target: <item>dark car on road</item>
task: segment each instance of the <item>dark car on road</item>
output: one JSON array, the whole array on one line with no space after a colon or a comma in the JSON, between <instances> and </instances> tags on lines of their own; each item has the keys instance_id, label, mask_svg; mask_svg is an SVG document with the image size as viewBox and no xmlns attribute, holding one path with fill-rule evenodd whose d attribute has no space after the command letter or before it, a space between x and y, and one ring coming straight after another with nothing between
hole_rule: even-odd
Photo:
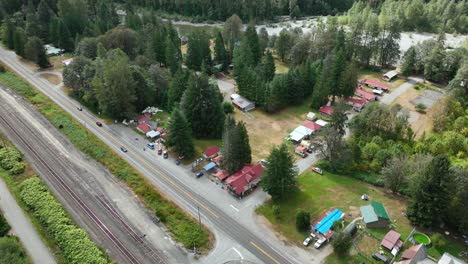
<instances>
[{"instance_id":1,"label":"dark car on road","mask_svg":"<svg viewBox=\"0 0 468 264\"><path fill-rule=\"evenodd\" d=\"M122 146L121 148L120 146L121 151L125 153L127 152L127 149Z\"/></svg>"},{"instance_id":2,"label":"dark car on road","mask_svg":"<svg viewBox=\"0 0 468 264\"><path fill-rule=\"evenodd\" d=\"M198 178L202 177L204 175L203 172L200 171L198 172L194 175Z\"/></svg>"},{"instance_id":3,"label":"dark car on road","mask_svg":"<svg viewBox=\"0 0 468 264\"><path fill-rule=\"evenodd\" d=\"M102 123L98 121L96 123L97 126L102 127Z\"/></svg>"}]
</instances>

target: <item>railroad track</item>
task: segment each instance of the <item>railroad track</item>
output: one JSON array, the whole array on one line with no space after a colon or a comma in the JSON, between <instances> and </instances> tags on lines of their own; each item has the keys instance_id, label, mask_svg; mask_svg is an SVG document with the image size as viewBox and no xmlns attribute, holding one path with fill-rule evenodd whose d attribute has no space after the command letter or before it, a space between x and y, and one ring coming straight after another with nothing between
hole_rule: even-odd
<instances>
[{"instance_id":1,"label":"railroad track","mask_svg":"<svg viewBox=\"0 0 468 264\"><path fill-rule=\"evenodd\" d=\"M53 175L55 180L63 190L65 190L70 196L93 222L105 235L116 247L127 260L132 264L137 264L141 263L138 260L112 232L108 228L99 218L69 186L65 182L37 152L20 134L15 127L12 126L4 116L0 116L0 120L12 131L25 146L30 152L51 175ZM126 224L125 224L127 232L130 227ZM117 213L114 208L114 214L118 214ZM20 120L19 121L24 124L24 121ZM30 129L28 125L24 125L29 129ZM160 261L156 263L165 263ZM113 208L109 206L105 208ZM120 221L121 219L120 215L119 217Z\"/></svg>"}]
</instances>

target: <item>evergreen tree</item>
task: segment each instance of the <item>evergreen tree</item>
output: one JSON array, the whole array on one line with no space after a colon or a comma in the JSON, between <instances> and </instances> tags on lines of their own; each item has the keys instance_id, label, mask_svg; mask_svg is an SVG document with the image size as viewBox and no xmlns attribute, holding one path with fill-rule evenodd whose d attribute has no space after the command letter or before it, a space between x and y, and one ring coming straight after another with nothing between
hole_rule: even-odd
<instances>
[{"instance_id":1,"label":"evergreen tree","mask_svg":"<svg viewBox=\"0 0 468 264\"><path fill-rule=\"evenodd\" d=\"M24 51L25 57L29 60L34 61L39 67L44 68L49 66L49 62L46 53L42 40L37 37L33 37L29 38L25 45Z\"/></svg>"},{"instance_id":2,"label":"evergreen tree","mask_svg":"<svg viewBox=\"0 0 468 264\"><path fill-rule=\"evenodd\" d=\"M246 30L245 35L245 37L243 41L246 41L249 48L251 50L253 65L254 67L259 62L262 55L258 36L255 28L253 25L249 25Z\"/></svg>"},{"instance_id":3,"label":"evergreen tree","mask_svg":"<svg viewBox=\"0 0 468 264\"><path fill-rule=\"evenodd\" d=\"M416 60L416 51L414 47L412 46L406 51L403 58L403 62L401 66L401 71L402 75L407 77L413 73L415 68Z\"/></svg>"},{"instance_id":4,"label":"evergreen tree","mask_svg":"<svg viewBox=\"0 0 468 264\"><path fill-rule=\"evenodd\" d=\"M189 81L189 85L182 98L181 105L181 109L189 122L191 126L193 134L196 138L204 138L208 139L215 138L220 138L223 132L224 114L219 97L213 86L209 85L207 76L203 74L193 74Z\"/></svg>"},{"instance_id":5,"label":"evergreen tree","mask_svg":"<svg viewBox=\"0 0 468 264\"><path fill-rule=\"evenodd\" d=\"M339 88L338 95L341 96L347 97L349 96L353 96L355 91L358 79L358 66L354 63L347 63L346 67L344 72L342 73L341 78L339 81Z\"/></svg>"},{"instance_id":6,"label":"evergreen tree","mask_svg":"<svg viewBox=\"0 0 468 264\"><path fill-rule=\"evenodd\" d=\"M131 67L132 73L132 79L134 83L135 87L135 99L136 97L135 105L136 111L139 112L143 111L146 107L154 105L155 100L154 96L155 92L152 86L148 83L146 71L140 67L135 65Z\"/></svg>"},{"instance_id":7,"label":"evergreen tree","mask_svg":"<svg viewBox=\"0 0 468 264\"><path fill-rule=\"evenodd\" d=\"M412 223L425 227L429 227L439 223L442 221L450 202L451 192L450 188L452 180L451 174L449 172L450 162L447 156L443 155L440 155L433 158L433 159L426 168L421 171L420 175L416 176L411 191L412 195L410 203L408 207L408 217Z\"/></svg>"},{"instance_id":8,"label":"evergreen tree","mask_svg":"<svg viewBox=\"0 0 468 264\"><path fill-rule=\"evenodd\" d=\"M242 121L237 124L237 128L239 135L241 143L239 146L241 154L241 161L243 165L247 164L251 164L252 160L251 155L251 148L250 146L248 133L244 122L243 123Z\"/></svg>"},{"instance_id":9,"label":"evergreen tree","mask_svg":"<svg viewBox=\"0 0 468 264\"><path fill-rule=\"evenodd\" d=\"M274 59L271 52L267 51L265 55L262 58L261 62L259 66L259 71L258 69L259 76L262 81L267 82L268 82L274 79L276 69L275 66Z\"/></svg>"},{"instance_id":10,"label":"evergreen tree","mask_svg":"<svg viewBox=\"0 0 468 264\"><path fill-rule=\"evenodd\" d=\"M26 25L25 29L26 33L29 37L34 36L39 36L40 30L38 18L36 13L28 13L26 17Z\"/></svg>"},{"instance_id":11,"label":"evergreen tree","mask_svg":"<svg viewBox=\"0 0 468 264\"><path fill-rule=\"evenodd\" d=\"M186 62L188 68L198 71L200 71L203 63L207 66L211 67L211 52L209 46L209 39L204 31L194 31L189 37L188 42Z\"/></svg>"},{"instance_id":12,"label":"evergreen tree","mask_svg":"<svg viewBox=\"0 0 468 264\"><path fill-rule=\"evenodd\" d=\"M223 38L221 32L217 32L219 33L216 35L214 51L215 59L216 63L221 64L222 64L222 69L223 71L227 69L229 65L229 60L227 52L225 48L225 46Z\"/></svg>"},{"instance_id":13,"label":"evergreen tree","mask_svg":"<svg viewBox=\"0 0 468 264\"><path fill-rule=\"evenodd\" d=\"M242 21L236 14L233 15L227 19L224 25L223 32L224 38L226 39L226 43L229 50L232 53L234 49L235 43L236 41L240 40L242 25Z\"/></svg>"},{"instance_id":14,"label":"evergreen tree","mask_svg":"<svg viewBox=\"0 0 468 264\"><path fill-rule=\"evenodd\" d=\"M331 62L332 58L331 56L327 56L327 58L323 61L322 70L319 78L314 87L312 95L312 100L311 107L317 109L328 102L328 96L330 93L330 88L329 81L331 78L332 67L332 63Z\"/></svg>"},{"instance_id":15,"label":"evergreen tree","mask_svg":"<svg viewBox=\"0 0 468 264\"><path fill-rule=\"evenodd\" d=\"M165 54L166 64L169 68L172 74L175 74L181 67L181 61L182 61L180 48L177 47L173 42L169 36L168 36L166 40L166 49Z\"/></svg>"},{"instance_id":16,"label":"evergreen tree","mask_svg":"<svg viewBox=\"0 0 468 264\"><path fill-rule=\"evenodd\" d=\"M228 115L225 120L223 136L222 135L223 143L224 155L223 159L222 166L229 174L231 174L239 170L243 167L242 157L243 153L241 151L242 141L234 119L231 115Z\"/></svg>"},{"instance_id":17,"label":"evergreen tree","mask_svg":"<svg viewBox=\"0 0 468 264\"><path fill-rule=\"evenodd\" d=\"M5 18L5 28L3 32L2 40L5 45L6 45L8 49L13 49L15 48L14 44L15 32L15 26L11 20L7 18L6 20Z\"/></svg>"},{"instance_id":18,"label":"evergreen tree","mask_svg":"<svg viewBox=\"0 0 468 264\"><path fill-rule=\"evenodd\" d=\"M343 49L338 49L334 57L334 62L331 75L329 81L329 85L330 93L333 97L333 101L335 96L339 96L343 93L340 89L340 82L342 79L343 74L346 68L346 61Z\"/></svg>"},{"instance_id":19,"label":"evergreen tree","mask_svg":"<svg viewBox=\"0 0 468 264\"><path fill-rule=\"evenodd\" d=\"M278 202L285 199L297 190L297 182L296 177L298 173L294 164L294 160L285 144L283 144L278 147L273 148L267 160L268 161L265 172L262 177L261 184L264 190L271 195L273 201Z\"/></svg>"},{"instance_id":20,"label":"evergreen tree","mask_svg":"<svg viewBox=\"0 0 468 264\"><path fill-rule=\"evenodd\" d=\"M291 49L291 36L289 32L287 30L283 29L280 33L275 43L276 49L281 60L284 62L286 59L290 49Z\"/></svg>"},{"instance_id":21,"label":"evergreen tree","mask_svg":"<svg viewBox=\"0 0 468 264\"><path fill-rule=\"evenodd\" d=\"M49 24L51 20L52 16L54 16L53 10L51 10L46 0L41 0L38 5L37 10L37 16L39 25L40 32L37 34L43 39L49 39L48 33L49 29Z\"/></svg>"},{"instance_id":22,"label":"evergreen tree","mask_svg":"<svg viewBox=\"0 0 468 264\"><path fill-rule=\"evenodd\" d=\"M298 209L298 210L296 213L296 229L300 232L306 232L310 230L310 225L311 221L310 217L310 213L302 209Z\"/></svg>"},{"instance_id":23,"label":"evergreen tree","mask_svg":"<svg viewBox=\"0 0 468 264\"><path fill-rule=\"evenodd\" d=\"M57 45L67 51L71 51L74 49L74 45L71 34L66 25L62 20L59 20L58 23L58 32Z\"/></svg>"},{"instance_id":24,"label":"evergreen tree","mask_svg":"<svg viewBox=\"0 0 468 264\"><path fill-rule=\"evenodd\" d=\"M25 53L24 54L25 45L27 37L23 29L19 28L16 28L14 35L14 45L15 53L20 56L24 57Z\"/></svg>"},{"instance_id":25,"label":"evergreen tree","mask_svg":"<svg viewBox=\"0 0 468 264\"><path fill-rule=\"evenodd\" d=\"M170 131L167 142L174 152L178 154L180 158L183 157L189 159L193 157L195 153L194 143L191 134L190 127L182 112L176 106L172 113L169 128Z\"/></svg>"},{"instance_id":26,"label":"evergreen tree","mask_svg":"<svg viewBox=\"0 0 468 264\"><path fill-rule=\"evenodd\" d=\"M179 69L175 74L172 79L169 86L168 95L168 109L172 109L177 103L179 103L186 89L188 84L189 74L188 72L182 69Z\"/></svg>"}]
</instances>

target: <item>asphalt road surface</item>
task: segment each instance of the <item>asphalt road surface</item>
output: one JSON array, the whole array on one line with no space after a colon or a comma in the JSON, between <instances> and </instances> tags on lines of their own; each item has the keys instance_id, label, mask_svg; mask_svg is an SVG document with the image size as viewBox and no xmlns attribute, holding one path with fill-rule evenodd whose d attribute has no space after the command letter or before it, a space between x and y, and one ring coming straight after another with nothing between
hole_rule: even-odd
<instances>
[{"instance_id":1,"label":"asphalt road surface","mask_svg":"<svg viewBox=\"0 0 468 264\"><path fill-rule=\"evenodd\" d=\"M128 161L148 179L153 184L157 187L170 199L196 217L199 209L206 225L213 230L219 240L226 236L234 240L241 246L257 257L262 263L299 263L283 250L274 245L257 234L248 229L236 219L234 219L225 212L226 208L222 208L199 194L199 190L194 190L192 187L181 179L187 175L179 175L170 172L159 166L156 162L151 162L141 153L141 149L136 149L134 145L126 141L121 140L109 126L98 127L94 123L100 119L89 112L77 110L77 104L73 100L56 90L48 82L33 75L32 71L28 69L18 61L14 55L10 52L0 48L0 59L8 66L18 74L54 101L78 120L87 126L88 129L102 140ZM122 145L130 151L124 154L119 150ZM230 207L226 203L225 207Z\"/></svg>"},{"instance_id":2,"label":"asphalt road surface","mask_svg":"<svg viewBox=\"0 0 468 264\"><path fill-rule=\"evenodd\" d=\"M61 144L51 133L60 134L51 124L34 109L17 96L7 93L7 89L4 85L0 85L0 128L25 156L35 170L42 178L78 224L86 229L97 244L108 250L111 257L120 263L168 263L165 256L146 242L143 238L143 234L126 219L119 211L106 193L94 179L95 174L78 164L85 163L84 157L76 157L72 146L70 142L66 145Z\"/></svg>"}]
</instances>

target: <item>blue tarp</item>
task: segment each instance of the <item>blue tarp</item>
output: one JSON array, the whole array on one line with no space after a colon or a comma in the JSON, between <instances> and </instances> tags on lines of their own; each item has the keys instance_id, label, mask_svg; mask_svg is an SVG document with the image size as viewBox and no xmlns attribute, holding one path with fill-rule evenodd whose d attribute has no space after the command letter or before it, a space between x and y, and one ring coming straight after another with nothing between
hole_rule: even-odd
<instances>
[{"instance_id":1,"label":"blue tarp","mask_svg":"<svg viewBox=\"0 0 468 264\"><path fill-rule=\"evenodd\" d=\"M335 209L328 215L324 218L317 224L316 224L314 228L322 234L325 235L331 228L334 222L340 220L343 213L339 209Z\"/></svg>"},{"instance_id":2,"label":"blue tarp","mask_svg":"<svg viewBox=\"0 0 468 264\"><path fill-rule=\"evenodd\" d=\"M208 171L214 168L215 166L216 168L216 163L212 162L209 163L202 168L206 171Z\"/></svg>"}]
</instances>

